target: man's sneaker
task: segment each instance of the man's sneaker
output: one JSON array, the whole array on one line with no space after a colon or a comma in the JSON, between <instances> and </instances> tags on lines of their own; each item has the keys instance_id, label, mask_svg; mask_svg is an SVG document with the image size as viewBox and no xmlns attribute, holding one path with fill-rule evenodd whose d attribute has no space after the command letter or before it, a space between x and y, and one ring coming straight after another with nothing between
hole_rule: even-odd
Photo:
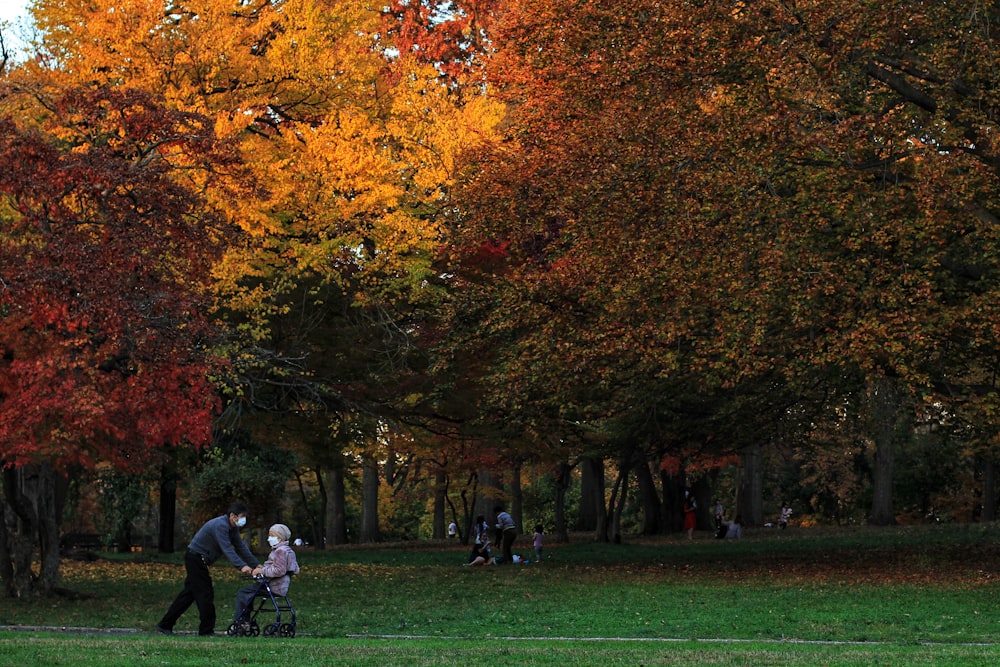
<instances>
[{"instance_id":1,"label":"man's sneaker","mask_svg":"<svg viewBox=\"0 0 1000 667\"><path fill-rule=\"evenodd\" d=\"M174 634L172 629L166 628L158 624L157 624L155 628L159 633L166 635L172 635Z\"/></svg>"}]
</instances>

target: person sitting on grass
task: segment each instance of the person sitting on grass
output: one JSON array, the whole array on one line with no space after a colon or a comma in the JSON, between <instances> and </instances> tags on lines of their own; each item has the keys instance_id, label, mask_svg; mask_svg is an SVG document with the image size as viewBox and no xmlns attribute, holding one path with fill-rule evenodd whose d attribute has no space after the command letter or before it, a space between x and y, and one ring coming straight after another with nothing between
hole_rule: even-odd
<instances>
[{"instance_id":1,"label":"person sitting on grass","mask_svg":"<svg viewBox=\"0 0 1000 667\"><path fill-rule=\"evenodd\" d=\"M736 515L733 521L726 524L726 532L725 539L738 539L742 538L743 532L743 523L741 515Z\"/></svg>"},{"instance_id":2,"label":"person sitting on grass","mask_svg":"<svg viewBox=\"0 0 1000 667\"><path fill-rule=\"evenodd\" d=\"M295 552L288 544L291 534L290 529L283 524L275 524L270 527L268 534L268 542L272 549L266 561L252 570L251 576L263 575L267 580L272 592L275 596L286 596L289 588L291 575L299 573L299 567ZM258 582L239 589L236 596L234 622L238 622L244 609L253 604L253 599L258 592L266 594Z\"/></svg>"},{"instance_id":3,"label":"person sitting on grass","mask_svg":"<svg viewBox=\"0 0 1000 667\"><path fill-rule=\"evenodd\" d=\"M468 561L465 566L477 566L494 565L495 563L491 553L489 540L481 542L476 542L474 545Z\"/></svg>"}]
</instances>

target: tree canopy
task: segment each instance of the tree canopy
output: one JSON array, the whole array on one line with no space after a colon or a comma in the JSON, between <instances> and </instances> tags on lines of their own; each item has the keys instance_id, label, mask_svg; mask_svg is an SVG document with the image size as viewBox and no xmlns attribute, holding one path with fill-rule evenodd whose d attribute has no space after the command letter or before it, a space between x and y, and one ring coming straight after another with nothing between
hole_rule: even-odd
<instances>
[{"instance_id":1,"label":"tree canopy","mask_svg":"<svg viewBox=\"0 0 1000 667\"><path fill-rule=\"evenodd\" d=\"M997 8L972 2L740 2L395 0L377 8L340 0L35 0L36 57L4 71L0 154L25 168L0 175L3 367L0 424L5 465L137 463L151 447L209 442L211 415L224 408L219 430L288 442L315 472L363 469L367 518L377 509L378 467L395 494L398 480L433 479L434 495L460 477L512 498L524 462L549 468L557 478L578 463L596 476L604 459L618 467L612 504L624 505L631 473L645 512L665 515L647 527L669 525L683 486L763 443L815 457L808 477L822 487L822 468L858 471L850 455L835 465L823 446L861 438L872 459L872 520L892 521L892 462L899 443L920 432L946 431L988 460L996 459L1000 296Z\"/></svg>"}]
</instances>

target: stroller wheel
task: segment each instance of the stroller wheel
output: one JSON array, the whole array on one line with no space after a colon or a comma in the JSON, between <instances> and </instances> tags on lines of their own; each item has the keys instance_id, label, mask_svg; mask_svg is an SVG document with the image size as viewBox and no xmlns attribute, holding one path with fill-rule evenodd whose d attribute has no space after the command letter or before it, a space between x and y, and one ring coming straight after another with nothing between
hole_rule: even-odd
<instances>
[{"instance_id":1,"label":"stroller wheel","mask_svg":"<svg viewBox=\"0 0 1000 667\"><path fill-rule=\"evenodd\" d=\"M251 636L255 637L260 635L260 628L256 622L257 621L250 621L249 629L244 631L245 636Z\"/></svg>"},{"instance_id":2,"label":"stroller wheel","mask_svg":"<svg viewBox=\"0 0 1000 667\"><path fill-rule=\"evenodd\" d=\"M280 625L279 634L281 637L294 638L295 634L295 625L292 623L284 623Z\"/></svg>"},{"instance_id":3,"label":"stroller wheel","mask_svg":"<svg viewBox=\"0 0 1000 667\"><path fill-rule=\"evenodd\" d=\"M280 626L277 622L272 624L268 625L264 628L264 636L269 637L277 636Z\"/></svg>"},{"instance_id":4,"label":"stroller wheel","mask_svg":"<svg viewBox=\"0 0 1000 667\"><path fill-rule=\"evenodd\" d=\"M234 622L227 628L226 634L229 636L237 636L241 634L240 630Z\"/></svg>"}]
</instances>

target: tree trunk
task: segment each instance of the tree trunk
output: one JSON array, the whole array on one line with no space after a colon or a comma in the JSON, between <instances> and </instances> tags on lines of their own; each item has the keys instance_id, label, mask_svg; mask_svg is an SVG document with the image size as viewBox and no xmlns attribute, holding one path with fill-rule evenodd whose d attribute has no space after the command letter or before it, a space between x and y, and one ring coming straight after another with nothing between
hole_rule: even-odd
<instances>
[{"instance_id":1,"label":"tree trunk","mask_svg":"<svg viewBox=\"0 0 1000 667\"><path fill-rule=\"evenodd\" d=\"M495 522L494 507L499 504L503 504L497 482L489 469L483 468L477 472L473 481L474 488L477 492L472 504L473 510L470 514L474 517L479 515L483 515L488 525L493 526Z\"/></svg>"},{"instance_id":2,"label":"tree trunk","mask_svg":"<svg viewBox=\"0 0 1000 667\"><path fill-rule=\"evenodd\" d=\"M997 464L993 459L988 457L983 462L983 483L982 506L981 521L995 521L997 517Z\"/></svg>"},{"instance_id":3,"label":"tree trunk","mask_svg":"<svg viewBox=\"0 0 1000 667\"><path fill-rule=\"evenodd\" d=\"M322 467L316 466L315 472L320 505L317 520L312 537L312 544L318 549L324 549L326 541L326 528L328 524L329 501L324 474Z\"/></svg>"},{"instance_id":4,"label":"tree trunk","mask_svg":"<svg viewBox=\"0 0 1000 667\"><path fill-rule=\"evenodd\" d=\"M602 532L606 530L607 517L605 495L605 478L604 463L602 459L594 457L588 457L580 460L581 481L580 488L579 513L576 529L580 531L589 531Z\"/></svg>"},{"instance_id":5,"label":"tree trunk","mask_svg":"<svg viewBox=\"0 0 1000 667\"><path fill-rule=\"evenodd\" d=\"M566 519L566 493L568 489L571 477L571 466L566 462L562 460L557 466L554 472L556 493L555 504L555 541L562 543L568 542L569 538L568 525Z\"/></svg>"},{"instance_id":6,"label":"tree trunk","mask_svg":"<svg viewBox=\"0 0 1000 667\"><path fill-rule=\"evenodd\" d=\"M598 531L599 513L604 506L604 486L603 463L598 459L588 457L580 460L579 466L581 474L580 490L579 514L574 530L583 531Z\"/></svg>"},{"instance_id":7,"label":"tree trunk","mask_svg":"<svg viewBox=\"0 0 1000 667\"><path fill-rule=\"evenodd\" d=\"M635 466L635 470L637 478L639 497L643 514L643 521L642 534L647 536L659 533L661 528L661 503L648 461L641 457Z\"/></svg>"},{"instance_id":8,"label":"tree trunk","mask_svg":"<svg viewBox=\"0 0 1000 667\"><path fill-rule=\"evenodd\" d=\"M711 479L707 476L702 476L690 486L697 505L696 513L697 521L697 528L704 529L707 527L714 526L714 516L712 512L711 494L712 490Z\"/></svg>"},{"instance_id":9,"label":"tree trunk","mask_svg":"<svg viewBox=\"0 0 1000 667\"><path fill-rule=\"evenodd\" d=\"M627 498L628 480L630 467L623 463L619 469L619 474L614 487L610 501L611 518L610 533L610 541L615 544L621 544L622 540L621 523L621 517ZM603 541L608 541L607 537Z\"/></svg>"},{"instance_id":10,"label":"tree trunk","mask_svg":"<svg viewBox=\"0 0 1000 667\"><path fill-rule=\"evenodd\" d=\"M328 477L328 498L329 506L328 525L326 533L327 541L333 545L346 544L348 540L346 518L346 505L345 472L342 464L332 468Z\"/></svg>"},{"instance_id":11,"label":"tree trunk","mask_svg":"<svg viewBox=\"0 0 1000 667\"><path fill-rule=\"evenodd\" d=\"M443 469L439 469L435 475L435 484L433 492L433 506L432 527L433 539L445 539L446 533L446 519L445 515L447 486L447 475Z\"/></svg>"},{"instance_id":12,"label":"tree trunk","mask_svg":"<svg viewBox=\"0 0 1000 667\"><path fill-rule=\"evenodd\" d=\"M295 469L294 473L302 503L303 510L309 523L311 536L315 544L321 531L320 528L323 520L325 507L321 507L319 516L310 510L310 505L306 485L303 480L302 474L299 469ZM323 503L325 506L325 496L323 496L322 479L321 471L319 468L312 470L316 478L320 495L324 498Z\"/></svg>"},{"instance_id":13,"label":"tree trunk","mask_svg":"<svg viewBox=\"0 0 1000 667\"><path fill-rule=\"evenodd\" d=\"M521 463L518 461L514 463L510 488L510 494L511 500L510 511L512 518L519 530L520 535L528 532L523 522L523 496L521 474Z\"/></svg>"},{"instance_id":14,"label":"tree trunk","mask_svg":"<svg viewBox=\"0 0 1000 667\"><path fill-rule=\"evenodd\" d=\"M679 532L683 530L684 516L683 510L684 492L684 482L682 474L672 475L662 469L660 475L663 492L662 509L662 515L664 519L663 532Z\"/></svg>"},{"instance_id":15,"label":"tree trunk","mask_svg":"<svg viewBox=\"0 0 1000 667\"><path fill-rule=\"evenodd\" d=\"M51 594L57 580L60 561L59 552L59 520L62 510L59 499L60 478L52 468L46 465L28 465L23 467L5 469L2 474L3 501L0 505L0 555L0 570L7 596L17 598ZM38 575L33 574L31 567L36 547L39 551L40 563Z\"/></svg>"},{"instance_id":16,"label":"tree trunk","mask_svg":"<svg viewBox=\"0 0 1000 667\"><path fill-rule=\"evenodd\" d=\"M379 526L378 510L379 488L380 484L378 464L374 458L366 457L362 464L362 485L361 516L359 542L364 543L373 543L381 541Z\"/></svg>"},{"instance_id":17,"label":"tree trunk","mask_svg":"<svg viewBox=\"0 0 1000 667\"><path fill-rule=\"evenodd\" d=\"M872 508L869 524L880 526L896 524L893 506L893 484L896 438L901 425L907 421L902 416L902 393L895 379L881 376L869 384L868 399L871 415L871 431L876 447L873 475L873 487Z\"/></svg>"},{"instance_id":18,"label":"tree trunk","mask_svg":"<svg viewBox=\"0 0 1000 667\"><path fill-rule=\"evenodd\" d=\"M596 525L595 534L599 541L607 541L609 529L609 517L605 500L604 490L605 488L605 470L603 460L594 458L595 459L588 459L589 464L593 466L594 479L595 483L592 489L594 495L587 500L596 506Z\"/></svg>"},{"instance_id":19,"label":"tree trunk","mask_svg":"<svg viewBox=\"0 0 1000 667\"><path fill-rule=\"evenodd\" d=\"M739 487L737 507L734 514L741 514L745 526L760 526L764 524L763 509L763 471L761 445L757 444L746 447L741 453L741 465L739 473Z\"/></svg>"},{"instance_id":20,"label":"tree trunk","mask_svg":"<svg viewBox=\"0 0 1000 667\"><path fill-rule=\"evenodd\" d=\"M476 517L481 513L486 521L487 514L483 511L477 511L481 504L481 500L479 490L479 473L474 473L469 475L464 488L460 490L459 495L462 501L462 513L465 521L459 522L456 517L458 513L454 506L450 497L448 497L448 502L452 509L453 518L464 527L464 532L465 538L462 544L468 544L468 539L473 533L473 523Z\"/></svg>"},{"instance_id":21,"label":"tree trunk","mask_svg":"<svg viewBox=\"0 0 1000 667\"><path fill-rule=\"evenodd\" d=\"M177 489L177 470L176 453L171 449L167 454L167 459L160 470L159 493L159 502L158 551L162 553L173 553L175 549L175 532Z\"/></svg>"}]
</instances>

